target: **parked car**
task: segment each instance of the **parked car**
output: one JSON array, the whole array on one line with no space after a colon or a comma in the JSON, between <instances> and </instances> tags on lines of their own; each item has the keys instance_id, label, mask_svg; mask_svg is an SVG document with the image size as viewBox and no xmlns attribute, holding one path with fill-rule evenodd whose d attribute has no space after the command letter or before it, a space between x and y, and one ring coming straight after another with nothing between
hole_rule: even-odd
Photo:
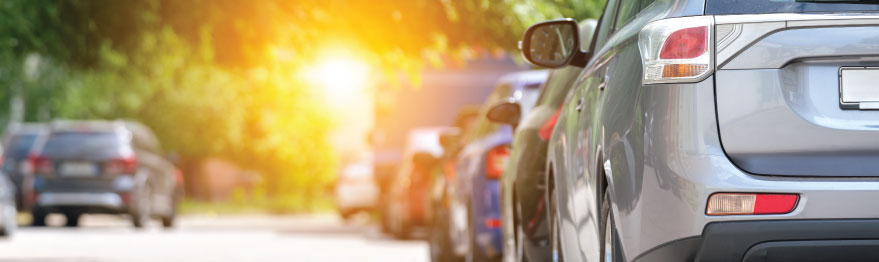
<instances>
[{"instance_id":1,"label":"parked car","mask_svg":"<svg viewBox=\"0 0 879 262\"><path fill-rule=\"evenodd\" d=\"M32 178L31 169L28 160L28 155L36 141L41 137L47 135L47 128L45 124L39 123L19 123L8 126L3 137L3 146L6 150L3 156L2 168L4 173L8 176L14 187L14 192L16 207L20 210L28 210L32 202Z\"/></svg>"},{"instance_id":2,"label":"parked car","mask_svg":"<svg viewBox=\"0 0 879 262\"><path fill-rule=\"evenodd\" d=\"M431 261L437 262L463 261L466 250L453 250L453 244L451 240L449 208L451 200L451 195L454 191L454 180L456 179L455 164L462 147L463 134L474 128L479 119L479 106L466 106L459 111L453 126L454 128L449 129L440 134L439 141L443 149L443 154L431 170L431 198L430 233L429 238Z\"/></svg>"},{"instance_id":3,"label":"parked car","mask_svg":"<svg viewBox=\"0 0 879 262\"><path fill-rule=\"evenodd\" d=\"M17 229L17 214L18 212L16 206L16 189L9 177L4 171L0 170L0 237L11 237ZM0 157L5 153L2 147L0 147Z\"/></svg>"},{"instance_id":4,"label":"parked car","mask_svg":"<svg viewBox=\"0 0 879 262\"><path fill-rule=\"evenodd\" d=\"M485 117L491 114L490 110L495 105L501 103L519 103L522 112L527 113L536 103L541 87L548 75L547 70L536 70L509 74L502 77L491 94L483 104L480 110L478 121L473 129L464 134L463 148L459 154L456 163L456 176L453 187L452 198L450 205L451 237L453 249L459 252L465 251L467 261L492 261L501 259L500 201L499 196L500 185L498 180L506 167L507 160L509 156L509 146L512 139L512 127L490 121Z\"/></svg>"},{"instance_id":5,"label":"parked car","mask_svg":"<svg viewBox=\"0 0 879 262\"><path fill-rule=\"evenodd\" d=\"M873 199L879 196L876 170L879 166L879 114L873 111L879 92L872 83L879 75L874 42L879 26L873 19L879 5L865 1L765 1L751 0L608 1L589 51L568 47L577 45L577 23L569 19L540 23L527 30L522 46L528 60L536 64L554 68L570 65L586 67L566 102L550 140L547 198L551 216L551 245L558 260L574 261L863 261L876 259L879 246L873 239L879 227ZM558 42L544 42L542 35L555 35Z\"/></svg>"},{"instance_id":6,"label":"parked car","mask_svg":"<svg viewBox=\"0 0 879 262\"><path fill-rule=\"evenodd\" d=\"M134 122L116 121L53 121L50 126L50 133L35 145L30 159L34 172L34 203L31 210L34 226L45 226L45 216L51 213L63 213L67 219L66 226L77 226L81 215L92 213L129 214L135 227L142 227L153 217L160 217L164 227L173 227L177 204L181 196L180 174L171 162L166 159L155 137L147 127Z\"/></svg>"},{"instance_id":7,"label":"parked car","mask_svg":"<svg viewBox=\"0 0 879 262\"><path fill-rule=\"evenodd\" d=\"M413 129L409 133L404 151L404 161L391 183L390 191L390 200L383 209L385 213L382 217L386 219L391 233L396 237L402 239L409 237L412 229L419 226L425 226L429 215L427 210L430 206L430 185L429 181L431 168L442 153L442 148L439 142L439 136L449 127L425 127Z\"/></svg>"},{"instance_id":8,"label":"parked car","mask_svg":"<svg viewBox=\"0 0 879 262\"><path fill-rule=\"evenodd\" d=\"M354 162L346 166L342 171L335 187L335 199L338 210L343 219L348 219L355 214L359 212L368 212L372 210L378 198L378 189L373 177L373 168L371 158L366 161L362 161Z\"/></svg>"},{"instance_id":9,"label":"parked car","mask_svg":"<svg viewBox=\"0 0 879 262\"><path fill-rule=\"evenodd\" d=\"M513 113L499 116L496 120L502 124L517 125L510 155L510 167L506 169L501 177L501 222L504 239L504 253L505 261L542 261L552 256L549 246L549 229L546 222L547 212L544 203L545 188L546 152L549 138L552 133L561 110L561 106L571 87L582 71L582 67L568 66L560 69L552 70L534 108L526 115L521 115L518 109L502 111ZM597 20L585 20L580 23L579 33L581 49L588 50ZM520 105L501 104L497 106L515 107Z\"/></svg>"}]
</instances>

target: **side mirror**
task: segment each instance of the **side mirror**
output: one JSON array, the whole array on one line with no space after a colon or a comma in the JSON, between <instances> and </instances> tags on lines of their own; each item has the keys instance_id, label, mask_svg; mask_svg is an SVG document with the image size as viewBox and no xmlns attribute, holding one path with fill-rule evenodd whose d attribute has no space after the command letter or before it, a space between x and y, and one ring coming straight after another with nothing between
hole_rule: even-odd
<instances>
[{"instance_id":1,"label":"side mirror","mask_svg":"<svg viewBox=\"0 0 879 262\"><path fill-rule=\"evenodd\" d=\"M561 19L557 20L552 20L536 24L527 29L522 41L520 43L520 48L523 54L528 61L538 66L550 68L559 68L568 65L581 66L585 66L588 54L580 48L579 28L577 22L571 19Z\"/></svg>"},{"instance_id":2,"label":"side mirror","mask_svg":"<svg viewBox=\"0 0 879 262\"><path fill-rule=\"evenodd\" d=\"M439 158L429 153L425 152L420 152L413 155L413 161L416 166L428 169L439 163Z\"/></svg>"},{"instance_id":3,"label":"side mirror","mask_svg":"<svg viewBox=\"0 0 879 262\"><path fill-rule=\"evenodd\" d=\"M492 106L487 113L487 117L490 121L498 123L508 124L516 128L521 118L521 107L518 102L513 99L508 99L510 100L500 102Z\"/></svg>"}]
</instances>

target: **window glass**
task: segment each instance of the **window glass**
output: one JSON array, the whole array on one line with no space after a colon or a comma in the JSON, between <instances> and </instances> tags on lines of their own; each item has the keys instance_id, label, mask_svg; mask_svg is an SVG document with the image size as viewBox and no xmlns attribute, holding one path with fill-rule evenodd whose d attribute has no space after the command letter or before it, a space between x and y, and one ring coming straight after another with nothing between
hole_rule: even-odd
<instances>
[{"instance_id":1,"label":"window glass","mask_svg":"<svg viewBox=\"0 0 879 262\"><path fill-rule=\"evenodd\" d=\"M830 0L813 0L809 1L781 0L707 0L705 13L709 15L738 14L757 14L780 13L817 13L840 12L879 11L879 4L873 0L836 1Z\"/></svg>"},{"instance_id":2,"label":"window glass","mask_svg":"<svg viewBox=\"0 0 879 262\"><path fill-rule=\"evenodd\" d=\"M603 13L599 21L598 28L594 37L593 42L592 48L593 52L600 50L606 42L608 37L610 36L613 30L613 22L616 16L616 9L618 0L608 0Z\"/></svg>"},{"instance_id":3,"label":"window glass","mask_svg":"<svg viewBox=\"0 0 879 262\"><path fill-rule=\"evenodd\" d=\"M647 7L654 2L656 1L654 0L641 0L641 5L639 9L639 10L643 10Z\"/></svg>"},{"instance_id":4,"label":"window glass","mask_svg":"<svg viewBox=\"0 0 879 262\"><path fill-rule=\"evenodd\" d=\"M635 16L640 10L641 0L622 0L619 7L619 11L616 20L615 26L615 30L618 30L624 26L635 17Z\"/></svg>"},{"instance_id":5,"label":"window glass","mask_svg":"<svg viewBox=\"0 0 879 262\"><path fill-rule=\"evenodd\" d=\"M50 135L42 150L41 155L53 159L68 159L72 158L83 159L97 159L110 158L119 156L120 152L121 139L115 132L58 132Z\"/></svg>"},{"instance_id":6,"label":"window glass","mask_svg":"<svg viewBox=\"0 0 879 262\"><path fill-rule=\"evenodd\" d=\"M486 101L481 107L479 111L477 124L475 129L470 132L467 136L467 140L468 142L482 137L499 129L503 125L501 124L492 122L488 120L486 116L488 111L494 104L498 103L501 99L509 97L512 95L512 87L508 84L502 84L495 88L495 89Z\"/></svg>"}]
</instances>

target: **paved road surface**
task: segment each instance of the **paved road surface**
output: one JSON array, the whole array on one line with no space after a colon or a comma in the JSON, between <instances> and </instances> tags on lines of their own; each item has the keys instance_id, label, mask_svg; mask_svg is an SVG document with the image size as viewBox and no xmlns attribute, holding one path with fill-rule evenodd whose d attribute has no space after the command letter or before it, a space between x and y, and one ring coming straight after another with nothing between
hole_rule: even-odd
<instances>
[{"instance_id":1,"label":"paved road surface","mask_svg":"<svg viewBox=\"0 0 879 262\"><path fill-rule=\"evenodd\" d=\"M0 261L47 262L65 261L82 262L126 261L299 261L307 262L340 261L384 261L419 262L428 260L428 249L425 241L398 241L381 234L376 226L367 224L364 219L350 223L345 223L331 215L277 217L273 216L251 215L221 216L194 215L181 218L178 228L163 231L157 223L144 230L134 230L126 220L110 216L84 216L81 228L65 228L57 226L42 228L22 227L10 240L0 240ZM50 217L50 223L63 223L63 217Z\"/></svg>"}]
</instances>

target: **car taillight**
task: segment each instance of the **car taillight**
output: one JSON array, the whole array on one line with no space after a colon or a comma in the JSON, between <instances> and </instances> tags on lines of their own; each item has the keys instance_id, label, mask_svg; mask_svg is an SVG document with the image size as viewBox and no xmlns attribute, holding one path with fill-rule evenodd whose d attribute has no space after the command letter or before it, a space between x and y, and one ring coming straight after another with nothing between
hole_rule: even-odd
<instances>
[{"instance_id":1,"label":"car taillight","mask_svg":"<svg viewBox=\"0 0 879 262\"><path fill-rule=\"evenodd\" d=\"M496 179L500 178L506 168L507 163L509 159L509 150L506 145L498 146L492 149L487 153L486 158L486 177L492 179Z\"/></svg>"},{"instance_id":2,"label":"car taillight","mask_svg":"<svg viewBox=\"0 0 879 262\"><path fill-rule=\"evenodd\" d=\"M111 160L104 163L103 170L104 174L111 175L128 174L132 174L136 173L137 167L137 159L134 157L125 157Z\"/></svg>"},{"instance_id":3,"label":"car taillight","mask_svg":"<svg viewBox=\"0 0 879 262\"><path fill-rule=\"evenodd\" d=\"M54 173L54 162L47 158L43 156L35 155L31 155L33 156L29 156L29 161L34 173L39 174L49 174Z\"/></svg>"},{"instance_id":4,"label":"car taillight","mask_svg":"<svg viewBox=\"0 0 879 262\"><path fill-rule=\"evenodd\" d=\"M643 65L643 84L699 82L712 71L712 46L711 41L712 29L714 21L712 17L702 16L695 17L684 17L659 20L652 22L643 28L639 35L639 44Z\"/></svg>"},{"instance_id":5,"label":"car taillight","mask_svg":"<svg viewBox=\"0 0 879 262\"><path fill-rule=\"evenodd\" d=\"M547 141L550 138L560 116L563 107L559 107L557 111L543 124L539 130L539 136L543 141Z\"/></svg>"},{"instance_id":6,"label":"car taillight","mask_svg":"<svg viewBox=\"0 0 879 262\"><path fill-rule=\"evenodd\" d=\"M795 208L798 202L799 194L776 194L772 193L766 194L738 193L715 193L709 197L706 214L710 216L731 215L756 215L779 214L786 214L792 212Z\"/></svg>"}]
</instances>

